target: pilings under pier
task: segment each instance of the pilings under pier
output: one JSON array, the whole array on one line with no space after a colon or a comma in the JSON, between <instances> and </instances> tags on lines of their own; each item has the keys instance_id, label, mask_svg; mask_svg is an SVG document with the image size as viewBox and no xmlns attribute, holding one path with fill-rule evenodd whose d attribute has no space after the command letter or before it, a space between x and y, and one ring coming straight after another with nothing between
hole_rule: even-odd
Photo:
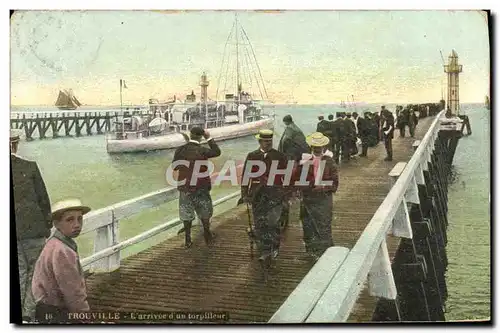
<instances>
[{"instance_id":1,"label":"pilings under pier","mask_svg":"<svg viewBox=\"0 0 500 333\"><path fill-rule=\"evenodd\" d=\"M19 129L24 130L24 135L27 141L34 140L36 134L40 139L44 139L50 136L57 138L63 136L69 137L74 136L79 137L85 135L101 134L111 131L114 119L117 119L127 113L130 115L145 115L145 111L134 110L129 112L117 112L107 111L85 112L80 111L70 112L50 112L46 113L36 112L26 112L11 113L10 126L11 129Z\"/></svg>"},{"instance_id":2,"label":"pilings under pier","mask_svg":"<svg viewBox=\"0 0 500 333\"><path fill-rule=\"evenodd\" d=\"M396 299L392 301L380 299L371 320L378 321L445 321L445 303L447 299L448 293L445 277L448 261L446 252L448 219L448 184L450 179L452 162L462 131L440 131L434 146L434 151L427 165L427 169L423 171L424 180L423 184L418 184L418 203L408 203L408 210L413 234L413 238L402 238L392 265L392 269L398 293Z\"/></svg>"}]
</instances>

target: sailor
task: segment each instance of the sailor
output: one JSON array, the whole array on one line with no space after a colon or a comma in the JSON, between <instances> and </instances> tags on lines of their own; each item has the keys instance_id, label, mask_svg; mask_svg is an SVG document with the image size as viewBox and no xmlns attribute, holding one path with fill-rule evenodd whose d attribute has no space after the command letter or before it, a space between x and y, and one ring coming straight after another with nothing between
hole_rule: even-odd
<instances>
[{"instance_id":1,"label":"sailor","mask_svg":"<svg viewBox=\"0 0 500 333\"><path fill-rule=\"evenodd\" d=\"M272 147L273 139L273 131L269 130L260 130L256 137L260 145L259 149L253 151L248 154L245 161L242 175L241 194L242 201L250 204L252 210L254 221L254 233L259 254L259 260L265 269L269 268L273 259L278 256L280 244L280 220L282 215L283 201L288 201L290 192L283 186L284 175L275 173L274 179L269 179L272 165L276 166L278 170L282 170L286 169L288 165L286 156L282 153ZM261 164L266 169L260 170L257 164Z\"/></svg>"},{"instance_id":2,"label":"sailor","mask_svg":"<svg viewBox=\"0 0 500 333\"><path fill-rule=\"evenodd\" d=\"M382 122L381 129L383 136L384 142L387 154L387 157L383 160L388 161L392 161L393 155L392 145L392 141L394 134L394 117L390 111L384 108L382 112L381 124Z\"/></svg>"},{"instance_id":3,"label":"sailor","mask_svg":"<svg viewBox=\"0 0 500 333\"><path fill-rule=\"evenodd\" d=\"M31 282L36 261L42 250L46 239L50 234L50 230L52 226L50 200L41 174L38 166L36 162L27 160L17 154L18 146L20 139L20 130L12 130L10 134L11 165L12 189L13 189L16 231L18 264L20 284L20 289L22 313L23 320L28 321L34 320L35 316L35 303L33 297L31 286Z\"/></svg>"},{"instance_id":4,"label":"sailor","mask_svg":"<svg viewBox=\"0 0 500 333\"><path fill-rule=\"evenodd\" d=\"M300 128L294 123L291 115L287 115L283 118L283 122L285 126L285 130L282 136L278 147L278 151L284 154L287 158L289 160L297 162L301 159L302 154L309 151L309 146L307 145L305 136ZM281 227L287 226L289 221L289 203L286 199L283 203L283 208L282 217L280 223Z\"/></svg>"},{"instance_id":5,"label":"sailor","mask_svg":"<svg viewBox=\"0 0 500 333\"><path fill-rule=\"evenodd\" d=\"M33 294L36 302L36 320L40 322L60 323L70 321L68 313L89 311L85 281L79 257L76 243L73 239L79 235L83 226L83 215L89 212L90 208L84 205L77 199L68 199L53 204L52 218L55 230L45 245L36 263L32 283Z\"/></svg>"},{"instance_id":6,"label":"sailor","mask_svg":"<svg viewBox=\"0 0 500 333\"><path fill-rule=\"evenodd\" d=\"M191 234L191 227L196 214L201 221L204 231L204 239L206 244L210 245L213 241L215 237L214 233L210 231L210 220L213 214L213 208L212 199L210 194L211 188L211 180L210 175L204 175L208 170L207 162L209 158L217 157L221 155L221 150L215 141L210 136L209 132L199 127L193 127L190 131L190 141L175 150L172 164L176 163L174 170L177 174L179 197L179 219L183 221L185 236L185 248L192 247ZM201 145L202 138L206 138L209 148ZM186 164L182 165L180 161L185 161ZM196 165L199 170L194 170Z\"/></svg>"},{"instance_id":7,"label":"sailor","mask_svg":"<svg viewBox=\"0 0 500 333\"><path fill-rule=\"evenodd\" d=\"M303 154L299 167L294 174L295 186L301 189L302 194L301 209L301 216L303 227L303 236L306 252L309 256L316 260L330 247L333 246L332 234L333 208L333 193L337 192L338 184L338 174L337 169L333 160L333 153L326 149L329 139L321 133L317 132L307 137L307 141L311 148L311 154ZM306 175L304 183L298 183L296 179L301 179L302 172Z\"/></svg>"}]
</instances>

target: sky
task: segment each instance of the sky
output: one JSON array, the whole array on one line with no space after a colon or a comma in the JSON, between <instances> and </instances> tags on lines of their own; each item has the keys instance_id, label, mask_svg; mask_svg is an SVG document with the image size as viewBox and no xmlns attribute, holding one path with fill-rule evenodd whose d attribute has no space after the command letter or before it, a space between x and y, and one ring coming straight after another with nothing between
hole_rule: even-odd
<instances>
[{"instance_id":1,"label":"sky","mask_svg":"<svg viewBox=\"0 0 500 333\"><path fill-rule=\"evenodd\" d=\"M489 43L487 17L478 11L286 11L275 13L240 11L237 16L251 43L269 99L276 103L298 102L304 104L338 103L349 98L368 103L404 103L437 102L446 83L440 49L446 61L453 48L457 52L464 71L460 75L460 99L463 103L482 102L489 93L490 77ZM82 103L88 105L120 105L120 79L125 80L127 86L122 95L124 104L147 104L149 98L168 99L175 95L183 98L193 90L199 96L200 75L206 71L209 80L208 95L215 100L219 76L235 84L235 45L228 45L230 67L221 66L223 59L229 59L223 50L235 20L235 11L162 12L144 11L20 11L11 16L11 105L54 105L59 89L71 88ZM259 75L252 60L252 51L244 41L240 30L239 38L240 74L244 89L260 97L255 80Z\"/></svg>"}]
</instances>

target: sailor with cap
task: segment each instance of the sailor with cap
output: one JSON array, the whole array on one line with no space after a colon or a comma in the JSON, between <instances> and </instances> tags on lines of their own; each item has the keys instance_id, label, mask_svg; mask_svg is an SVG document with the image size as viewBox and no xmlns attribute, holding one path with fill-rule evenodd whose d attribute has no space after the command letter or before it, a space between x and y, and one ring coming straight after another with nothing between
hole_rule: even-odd
<instances>
[{"instance_id":1,"label":"sailor with cap","mask_svg":"<svg viewBox=\"0 0 500 333\"><path fill-rule=\"evenodd\" d=\"M288 165L286 155L273 148L273 131L265 129L260 131L256 136L260 147L247 155L244 165L241 188L241 196L244 202L251 203L255 229L254 232L257 242L259 256L259 260L265 269L269 268L273 259L277 257L280 244L280 222L284 201L288 201L290 194L284 187L284 175L274 172L275 176L269 180L271 170L272 166L278 170L282 170L286 169ZM266 168L261 171L260 168Z\"/></svg>"},{"instance_id":2,"label":"sailor with cap","mask_svg":"<svg viewBox=\"0 0 500 333\"><path fill-rule=\"evenodd\" d=\"M303 154L300 164L294 175L294 180L301 179L302 172L307 175L304 183L295 182L296 187L300 188L302 193L301 210L301 216L303 228L303 237L307 254L316 260L322 255L324 251L333 245L331 224L333 220L333 193L337 192L338 184L338 171L332 158L334 153L326 149L330 140L321 133L317 132L307 137L307 141L311 148L312 154Z\"/></svg>"},{"instance_id":3,"label":"sailor with cap","mask_svg":"<svg viewBox=\"0 0 500 333\"><path fill-rule=\"evenodd\" d=\"M91 209L81 203L80 199L68 199L54 203L52 211L52 219L55 230L45 245L41 254L36 263L32 283L33 294L36 302L36 319L41 322L69 322L68 313L89 311L85 281L78 254L77 245L74 240L81 232L83 225L83 216L88 213Z\"/></svg>"},{"instance_id":4,"label":"sailor with cap","mask_svg":"<svg viewBox=\"0 0 500 333\"><path fill-rule=\"evenodd\" d=\"M35 313L35 304L32 293L31 286L31 282L33 274L33 269L45 243L46 238L50 235L50 230L52 226L50 213L51 213L50 200L41 174L38 166L36 162L28 160L18 155L17 152L21 134L19 130L11 130L10 137L12 189L13 190L17 245L17 250L20 285L21 303L23 320L30 321L34 319Z\"/></svg>"},{"instance_id":5,"label":"sailor with cap","mask_svg":"<svg viewBox=\"0 0 500 333\"><path fill-rule=\"evenodd\" d=\"M218 145L210 136L209 132L199 127L193 127L190 131L190 141L175 150L172 164L176 164L173 170L177 175L179 198L179 218L184 223L185 241L185 247L188 248L192 246L191 235L191 226L196 214L201 221L204 231L204 239L206 244L210 245L213 241L215 237L214 233L210 231L210 220L213 214L213 208L212 199L210 194L211 188L211 180L210 175L201 177L200 172L204 174L208 171L207 165L203 165L208 159L220 156L221 151ZM206 139L209 147L201 145L202 138ZM198 170L193 170L195 166L199 166L201 160L202 164ZM186 162L183 166L182 161Z\"/></svg>"}]
</instances>

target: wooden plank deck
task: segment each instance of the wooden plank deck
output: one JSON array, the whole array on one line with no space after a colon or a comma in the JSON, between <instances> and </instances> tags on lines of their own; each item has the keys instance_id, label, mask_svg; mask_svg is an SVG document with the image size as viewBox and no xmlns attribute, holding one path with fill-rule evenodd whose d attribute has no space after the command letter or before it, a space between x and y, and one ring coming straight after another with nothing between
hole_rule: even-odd
<instances>
[{"instance_id":1,"label":"wooden plank deck","mask_svg":"<svg viewBox=\"0 0 500 333\"><path fill-rule=\"evenodd\" d=\"M313 265L304 256L304 246L302 242L302 230L298 215L298 204L291 208L290 225L283 237L279 260L267 284L262 281L262 275L256 259L251 260L246 230L247 224L246 208L241 206L214 218L213 224L218 235L217 244L211 248L206 247L200 236L195 241L195 245L189 250L182 249L183 236L172 238L122 261L121 268L112 273L90 276L87 281L91 310L100 311L223 311L229 312L229 322L267 322ZM334 200L333 238L336 245L352 248L374 213L390 189L388 173L398 161L408 161L413 153L412 146L413 141L422 138L433 120L429 117L420 120L415 137L400 138L397 131L393 140L394 162L384 162L385 152L383 144L369 150L367 158L357 158L340 168L340 185ZM370 322L376 303L376 298L368 296L366 288L361 294L348 321L353 322ZM396 252L399 241L389 236L388 245L391 259ZM193 235L201 235L194 229Z\"/></svg>"}]
</instances>

